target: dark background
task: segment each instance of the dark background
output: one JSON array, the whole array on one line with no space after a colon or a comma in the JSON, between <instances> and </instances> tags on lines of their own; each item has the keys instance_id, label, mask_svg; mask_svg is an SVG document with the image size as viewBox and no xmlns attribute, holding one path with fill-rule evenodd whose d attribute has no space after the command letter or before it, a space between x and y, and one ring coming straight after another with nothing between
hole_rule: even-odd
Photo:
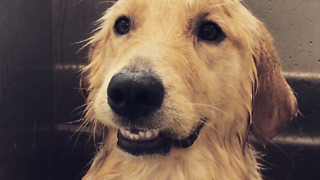
<instances>
[{"instance_id":1,"label":"dark background","mask_svg":"<svg viewBox=\"0 0 320 180\"><path fill-rule=\"evenodd\" d=\"M80 75L79 70L87 63L86 50L78 51L84 43L76 43L89 37L93 27L93 22L99 18L104 10L112 4L102 0L1 0L0 5L0 180L65 180L80 179L87 169L96 149L87 133L75 133L79 125L76 121L82 117L84 98L80 93L79 82ZM315 74L309 75L305 73L302 77L297 74L286 76L289 83L297 94L300 110L304 114L288 126L265 149L257 145L258 149L267 154L264 158L262 163L269 167L263 172L267 179L320 179L320 85L320 75Z\"/></svg>"}]
</instances>

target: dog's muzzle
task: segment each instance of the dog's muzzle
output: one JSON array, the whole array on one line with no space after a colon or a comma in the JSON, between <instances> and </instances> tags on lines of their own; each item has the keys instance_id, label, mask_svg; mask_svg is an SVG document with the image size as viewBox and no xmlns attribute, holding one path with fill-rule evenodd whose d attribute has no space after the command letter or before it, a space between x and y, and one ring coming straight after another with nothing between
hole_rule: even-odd
<instances>
[{"instance_id":1,"label":"dog's muzzle","mask_svg":"<svg viewBox=\"0 0 320 180\"><path fill-rule=\"evenodd\" d=\"M136 156L141 155L166 154L170 152L171 146L182 148L186 148L192 145L197 138L201 128L202 128L203 124L201 124L193 130L191 134L186 138L181 140L177 140L170 138L170 132L162 132L157 129L154 124L158 124L149 120L157 118L151 118L156 111L161 108L165 95L165 89L160 79L151 73L143 71L126 71L123 71L113 76L109 84L107 92L108 94L108 101L109 105L113 111L118 117L122 128L119 129L118 134L118 147L124 151Z\"/></svg>"}]
</instances>

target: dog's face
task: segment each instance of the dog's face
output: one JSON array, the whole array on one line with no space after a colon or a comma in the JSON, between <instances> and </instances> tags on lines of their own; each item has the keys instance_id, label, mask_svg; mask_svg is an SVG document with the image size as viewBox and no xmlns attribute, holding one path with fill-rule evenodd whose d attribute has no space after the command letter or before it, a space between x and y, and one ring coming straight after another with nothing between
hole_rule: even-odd
<instances>
[{"instance_id":1,"label":"dog's face","mask_svg":"<svg viewBox=\"0 0 320 180\"><path fill-rule=\"evenodd\" d=\"M246 137L249 124L247 120L251 118L254 99L257 91L257 83L263 80L259 73L263 59L257 56L261 51L261 43L259 38L263 37L264 28L237 0L181 0L173 1L161 0L119 0L105 15L102 20L101 28L91 41L94 46L91 56L91 63L87 68L89 72L90 93L87 116L105 125L109 128L118 130L117 140L119 148L133 155L160 154L168 154L171 148L187 148L192 145L197 138L202 135L202 129L227 139L232 136L240 140L240 144ZM281 76L279 87L291 92ZM290 108L296 105L290 94L289 102ZM265 136L274 136L263 132L258 128L257 132ZM285 119L291 119L294 110L290 111ZM274 115L273 111L267 111L271 119ZM283 123L275 124L276 131ZM276 95L270 95L271 100ZM280 69L274 70L279 73Z\"/></svg>"}]
</instances>

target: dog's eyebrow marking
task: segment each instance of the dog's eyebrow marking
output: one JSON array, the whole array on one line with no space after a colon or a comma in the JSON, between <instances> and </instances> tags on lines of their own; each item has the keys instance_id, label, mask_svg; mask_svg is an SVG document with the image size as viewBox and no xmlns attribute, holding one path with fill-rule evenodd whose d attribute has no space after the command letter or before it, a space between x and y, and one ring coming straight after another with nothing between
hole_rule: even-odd
<instances>
[{"instance_id":1,"label":"dog's eyebrow marking","mask_svg":"<svg viewBox=\"0 0 320 180\"><path fill-rule=\"evenodd\" d=\"M207 19L207 17L211 14L208 12L204 12L206 13L202 13L198 15L198 20L202 20Z\"/></svg>"},{"instance_id":2,"label":"dog's eyebrow marking","mask_svg":"<svg viewBox=\"0 0 320 180\"><path fill-rule=\"evenodd\" d=\"M198 25L199 24L204 21L208 19L206 18L211 14L208 12L203 13L199 14L194 17L190 18L188 21L188 26L187 28L188 32L191 32L195 30Z\"/></svg>"}]
</instances>

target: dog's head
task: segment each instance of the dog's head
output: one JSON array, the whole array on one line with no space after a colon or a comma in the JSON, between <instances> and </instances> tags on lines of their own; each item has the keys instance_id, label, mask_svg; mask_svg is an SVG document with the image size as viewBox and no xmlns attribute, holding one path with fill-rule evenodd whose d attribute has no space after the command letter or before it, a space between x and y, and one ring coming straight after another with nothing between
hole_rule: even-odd
<instances>
[{"instance_id":1,"label":"dog's head","mask_svg":"<svg viewBox=\"0 0 320 180\"><path fill-rule=\"evenodd\" d=\"M261 23L237 0L181 0L173 1L161 0L119 0L113 7L109 9L101 20L101 25L97 32L91 39L92 50L90 56L90 63L85 70L88 74L89 88L87 119L96 121L112 129L117 131L117 145L121 149L134 155L157 154L167 154L171 148L187 148L192 145L199 136L208 137L215 137L216 141L245 142L250 124L255 136L263 143L271 139L284 124L293 118L297 111L296 99L281 73L281 67L269 33Z\"/></svg>"}]
</instances>

